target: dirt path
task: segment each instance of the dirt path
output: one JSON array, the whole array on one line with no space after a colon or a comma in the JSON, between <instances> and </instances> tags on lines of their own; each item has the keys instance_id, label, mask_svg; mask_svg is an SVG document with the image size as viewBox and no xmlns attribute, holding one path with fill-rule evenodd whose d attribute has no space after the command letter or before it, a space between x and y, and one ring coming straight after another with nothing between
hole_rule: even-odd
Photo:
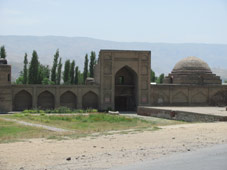
<instances>
[{"instance_id":1,"label":"dirt path","mask_svg":"<svg viewBox=\"0 0 227 170\"><path fill-rule=\"evenodd\" d=\"M2 120L8 121L12 121L23 125L36 127L45 129L56 132L71 132L70 130L62 129L63 128L58 128L50 126L40 124L32 123L27 122L14 119L6 118L1 117Z\"/></svg>"},{"instance_id":2,"label":"dirt path","mask_svg":"<svg viewBox=\"0 0 227 170\"><path fill-rule=\"evenodd\" d=\"M169 126L157 131L148 131L129 134L117 134L105 136L89 137L72 140L64 140L60 141L54 140L34 139L23 142L4 144L0 144L0 169L3 170L17 169L30 170L61 170L68 169L72 170L99 169L107 169L137 162L164 157L175 153L184 152L189 152L201 148L208 147L219 144L227 144L227 123L218 122L218 123L182 124L184 125Z\"/></svg>"}]
</instances>

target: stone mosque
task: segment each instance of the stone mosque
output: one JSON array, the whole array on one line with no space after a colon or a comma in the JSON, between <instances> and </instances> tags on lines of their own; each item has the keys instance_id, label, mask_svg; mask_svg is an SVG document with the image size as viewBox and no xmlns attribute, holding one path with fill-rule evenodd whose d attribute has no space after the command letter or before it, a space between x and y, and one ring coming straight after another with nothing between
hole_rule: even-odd
<instances>
[{"instance_id":1,"label":"stone mosque","mask_svg":"<svg viewBox=\"0 0 227 170\"><path fill-rule=\"evenodd\" d=\"M7 60L0 60L0 112L20 111L33 108L48 109L56 108L63 106L75 109L81 109L94 108L100 110L106 110L108 109L120 111L129 111L136 110L138 106L198 106L223 105L227 105L227 86L223 85L220 77L213 74L207 63L196 57L188 57L178 62L168 76L164 78L164 84L150 84L151 57L151 51L115 50L100 50L98 61L95 67L95 74L94 78L88 78L85 85L17 85L11 84L11 66L7 64Z\"/></svg>"}]
</instances>

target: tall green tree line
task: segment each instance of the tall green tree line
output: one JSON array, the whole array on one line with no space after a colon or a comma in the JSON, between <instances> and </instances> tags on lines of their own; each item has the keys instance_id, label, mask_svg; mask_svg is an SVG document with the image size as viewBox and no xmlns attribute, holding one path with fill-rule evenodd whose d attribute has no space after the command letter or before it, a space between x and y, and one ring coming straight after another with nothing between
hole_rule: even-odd
<instances>
[{"instance_id":1,"label":"tall green tree line","mask_svg":"<svg viewBox=\"0 0 227 170\"><path fill-rule=\"evenodd\" d=\"M76 85L81 84L85 84L86 78L89 77L94 77L94 69L96 62L96 55L94 51L91 52L90 57L90 62L89 64L89 59L87 53L85 56L84 64L84 68L83 72L80 71L78 66L76 66L76 63L73 59L72 61L68 60L65 61L63 70L62 72L63 63L62 65L62 60L59 53L59 50L57 49L53 57L53 64L50 70L49 66L43 65L39 62L39 58L37 52L34 50L32 54L31 60L32 61L28 62L28 57L27 53L25 53L24 60L24 66L23 70L20 75L20 76L16 81L17 84L54 84L58 85L62 83L67 84L74 84Z\"/></svg>"}]
</instances>

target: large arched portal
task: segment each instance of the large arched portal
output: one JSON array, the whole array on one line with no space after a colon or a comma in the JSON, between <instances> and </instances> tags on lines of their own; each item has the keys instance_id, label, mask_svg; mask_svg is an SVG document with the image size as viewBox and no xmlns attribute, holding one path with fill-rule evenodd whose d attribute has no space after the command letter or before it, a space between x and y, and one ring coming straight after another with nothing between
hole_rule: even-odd
<instances>
[{"instance_id":1,"label":"large arched portal","mask_svg":"<svg viewBox=\"0 0 227 170\"><path fill-rule=\"evenodd\" d=\"M51 93L47 91L45 91L41 93L38 97L38 108L45 109L54 109L55 103L54 99L54 95Z\"/></svg>"},{"instance_id":2,"label":"large arched portal","mask_svg":"<svg viewBox=\"0 0 227 170\"><path fill-rule=\"evenodd\" d=\"M65 92L65 93L61 95L60 100L60 105L66 107L73 109L75 109L77 106L77 99L76 95L69 91Z\"/></svg>"},{"instance_id":3,"label":"large arched portal","mask_svg":"<svg viewBox=\"0 0 227 170\"><path fill-rule=\"evenodd\" d=\"M97 94L94 94L96 93L90 91L90 92L87 93L83 96L82 101L82 105L83 109L87 109L90 108L94 109L98 109L98 98Z\"/></svg>"},{"instance_id":4,"label":"large arched portal","mask_svg":"<svg viewBox=\"0 0 227 170\"><path fill-rule=\"evenodd\" d=\"M124 111L131 111L136 110L137 104L137 84L138 80L137 79L137 75L130 67L126 66L122 68L115 74L115 110Z\"/></svg>"},{"instance_id":5,"label":"large arched portal","mask_svg":"<svg viewBox=\"0 0 227 170\"><path fill-rule=\"evenodd\" d=\"M27 109L31 109L32 107L32 98L31 94L24 90L21 91L15 95L14 100L14 109L12 110L17 111L22 111Z\"/></svg>"}]
</instances>

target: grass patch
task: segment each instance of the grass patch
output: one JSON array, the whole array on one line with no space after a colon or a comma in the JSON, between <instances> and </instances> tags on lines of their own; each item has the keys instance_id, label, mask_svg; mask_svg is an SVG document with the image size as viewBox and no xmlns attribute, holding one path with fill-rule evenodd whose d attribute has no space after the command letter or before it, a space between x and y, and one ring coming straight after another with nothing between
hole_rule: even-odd
<instances>
[{"instance_id":1,"label":"grass patch","mask_svg":"<svg viewBox=\"0 0 227 170\"><path fill-rule=\"evenodd\" d=\"M5 121L0 119L0 143L11 142L17 141L25 139L36 138L41 138L46 137L51 134L53 133L51 132L43 129L27 126L21 125L14 122L9 121Z\"/></svg>"},{"instance_id":2,"label":"grass patch","mask_svg":"<svg viewBox=\"0 0 227 170\"><path fill-rule=\"evenodd\" d=\"M121 115L112 115L100 113L91 114L85 115L81 114L75 115L56 115L42 114L38 115L28 114L29 113L24 114L18 113L19 114L8 115L8 118L14 118L25 121L53 126L65 129L74 130L77 134L89 134L99 132L113 131L117 130L136 129L143 129L160 126L161 125L174 124L178 124L182 122L162 119L158 119L144 120L139 118L123 116Z\"/></svg>"},{"instance_id":3,"label":"grass patch","mask_svg":"<svg viewBox=\"0 0 227 170\"><path fill-rule=\"evenodd\" d=\"M42 113L38 114L22 113L16 113L18 114L4 115L1 116L13 119L22 120L28 122L46 125L66 129L67 129L73 132L63 133L56 133L41 129L20 125L13 122L0 121L0 142L5 141L11 139L23 139L40 137L44 137L48 139L61 140L72 138L79 138L84 137L91 136L95 137L95 135L99 136L102 135L119 134L138 133L144 131L150 131L159 130L159 126L178 124L185 123L183 122L163 119L157 118L150 118L145 120L140 118L135 117L131 117L119 115L113 115L101 113L84 114L64 115L54 115Z\"/></svg>"}]
</instances>

